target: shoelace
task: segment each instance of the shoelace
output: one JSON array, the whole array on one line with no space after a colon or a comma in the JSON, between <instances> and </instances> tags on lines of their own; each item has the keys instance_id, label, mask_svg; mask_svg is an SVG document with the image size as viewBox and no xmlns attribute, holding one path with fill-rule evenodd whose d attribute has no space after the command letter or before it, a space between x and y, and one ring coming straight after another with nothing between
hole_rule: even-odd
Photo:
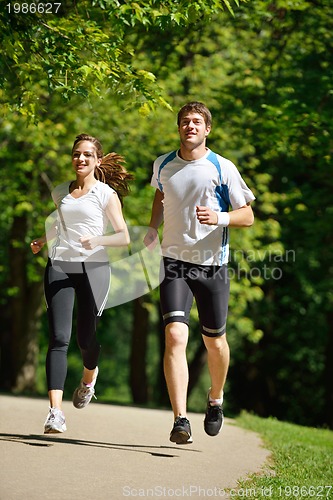
<instances>
[{"instance_id":1,"label":"shoelace","mask_svg":"<svg viewBox=\"0 0 333 500\"><path fill-rule=\"evenodd\" d=\"M64 418L62 414L58 409L58 411L55 409L51 409L48 417L48 421L52 421L52 422L56 420L57 415L59 412L59 418L60 416L61 420L64 420Z\"/></svg>"},{"instance_id":2,"label":"shoelace","mask_svg":"<svg viewBox=\"0 0 333 500\"><path fill-rule=\"evenodd\" d=\"M176 418L176 419L174 423L176 425L182 425L187 424L188 426L189 422L188 419L185 417L180 417Z\"/></svg>"},{"instance_id":3,"label":"shoelace","mask_svg":"<svg viewBox=\"0 0 333 500\"><path fill-rule=\"evenodd\" d=\"M55 412L53 411L51 411L48 419L50 421L54 421L56 417Z\"/></svg>"},{"instance_id":4,"label":"shoelace","mask_svg":"<svg viewBox=\"0 0 333 500\"><path fill-rule=\"evenodd\" d=\"M88 387L83 384L82 384L81 388L78 391L78 396L83 399L85 399L90 396L92 396L96 399L94 387Z\"/></svg>"},{"instance_id":5,"label":"shoelace","mask_svg":"<svg viewBox=\"0 0 333 500\"><path fill-rule=\"evenodd\" d=\"M217 421L219 417L222 413L222 409L221 406L213 405L214 406L209 405L208 412L207 410L209 420Z\"/></svg>"}]
</instances>

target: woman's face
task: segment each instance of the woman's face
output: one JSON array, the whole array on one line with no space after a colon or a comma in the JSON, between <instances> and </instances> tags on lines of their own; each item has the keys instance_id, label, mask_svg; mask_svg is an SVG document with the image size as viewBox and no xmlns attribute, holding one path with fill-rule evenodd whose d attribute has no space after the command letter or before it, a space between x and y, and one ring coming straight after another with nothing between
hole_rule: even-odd
<instances>
[{"instance_id":1,"label":"woman's face","mask_svg":"<svg viewBox=\"0 0 333 500\"><path fill-rule=\"evenodd\" d=\"M82 141L76 144L72 154L72 164L77 175L81 175L86 176L90 174L95 171L96 166L99 166L101 162L101 159L97 157L96 149L93 143L89 141Z\"/></svg>"}]
</instances>

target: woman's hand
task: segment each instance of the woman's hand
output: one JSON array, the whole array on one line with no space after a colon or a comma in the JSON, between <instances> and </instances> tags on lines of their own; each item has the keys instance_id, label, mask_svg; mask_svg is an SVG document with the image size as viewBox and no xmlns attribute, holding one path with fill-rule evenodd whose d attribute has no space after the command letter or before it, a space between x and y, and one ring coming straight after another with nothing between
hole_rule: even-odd
<instances>
[{"instance_id":1,"label":"woman's hand","mask_svg":"<svg viewBox=\"0 0 333 500\"><path fill-rule=\"evenodd\" d=\"M84 249L88 250L92 250L96 247L100 245L99 240L99 236L85 235L87 236L82 236L79 240L82 245Z\"/></svg>"},{"instance_id":2,"label":"woman's hand","mask_svg":"<svg viewBox=\"0 0 333 500\"><path fill-rule=\"evenodd\" d=\"M44 237L36 239L35 239L31 242L30 247L33 253L36 254L41 250L45 243L45 241Z\"/></svg>"}]
</instances>

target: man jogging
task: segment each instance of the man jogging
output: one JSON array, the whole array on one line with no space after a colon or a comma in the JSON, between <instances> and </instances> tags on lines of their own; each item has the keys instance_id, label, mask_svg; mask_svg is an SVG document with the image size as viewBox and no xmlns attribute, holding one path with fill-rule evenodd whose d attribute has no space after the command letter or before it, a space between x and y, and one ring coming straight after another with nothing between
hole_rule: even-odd
<instances>
[{"instance_id":1,"label":"man jogging","mask_svg":"<svg viewBox=\"0 0 333 500\"><path fill-rule=\"evenodd\" d=\"M229 364L229 349L226 337L226 327L229 293L229 284L227 266L229 249L228 227L244 227L253 225L254 217L250 204L255 198L233 163L207 148L206 139L211 129L211 114L205 105L199 102L191 102L181 108L178 114L178 128L180 140L180 149L158 157L154 163L151 185L156 188L152 209L150 230L146 237L146 245L154 245L159 225L164 221L162 244L165 277L160 287L160 300L165 329L164 371L171 404L174 414L174 423L169 440L178 444L192 443L191 425L186 415L187 405L188 370L186 351L190 310L195 296L202 336L207 352L207 361L212 385L208 392L204 429L209 436L216 436L223 426L223 391ZM233 210L228 214L229 206Z\"/></svg>"}]
</instances>

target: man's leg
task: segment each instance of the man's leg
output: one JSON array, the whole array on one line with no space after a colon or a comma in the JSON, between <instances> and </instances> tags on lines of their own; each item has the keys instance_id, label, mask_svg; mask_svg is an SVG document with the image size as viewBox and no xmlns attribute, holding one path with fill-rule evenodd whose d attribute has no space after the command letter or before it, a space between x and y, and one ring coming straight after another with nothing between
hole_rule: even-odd
<instances>
[{"instance_id":1,"label":"man's leg","mask_svg":"<svg viewBox=\"0 0 333 500\"><path fill-rule=\"evenodd\" d=\"M161 310L165 327L165 342L164 365L164 372L171 404L174 414L174 423L170 435L170 441L179 444L185 444L192 443L192 439L190 423L186 417L188 379L189 379L186 351L188 339L188 321L193 299L193 295L186 281L186 264L172 259L164 259L165 271L165 277L160 287Z\"/></svg>"},{"instance_id":2,"label":"man's leg","mask_svg":"<svg viewBox=\"0 0 333 500\"><path fill-rule=\"evenodd\" d=\"M224 419L223 412L223 391L229 365L229 347L226 338L226 334L216 337L211 337L203 336L204 342L207 349L207 358L211 381L211 387L208 395L206 412L204 422L204 428L206 433L211 436L216 436L222 429Z\"/></svg>"},{"instance_id":3,"label":"man's leg","mask_svg":"<svg viewBox=\"0 0 333 500\"><path fill-rule=\"evenodd\" d=\"M173 322L166 325L165 334L164 371L170 399L174 415L174 424L170 434L170 441L180 445L185 444L193 443L190 423L186 416L188 379L189 381L188 368L186 354L186 349L188 338L188 328L187 324L180 322Z\"/></svg>"},{"instance_id":4,"label":"man's leg","mask_svg":"<svg viewBox=\"0 0 333 500\"><path fill-rule=\"evenodd\" d=\"M188 340L188 327L185 323L173 322L166 325L165 332L164 372L171 404L175 418L181 415L186 416L188 378L188 368L186 354L186 348Z\"/></svg>"},{"instance_id":5,"label":"man's leg","mask_svg":"<svg viewBox=\"0 0 333 500\"><path fill-rule=\"evenodd\" d=\"M204 423L205 432L211 436L217 435L220 431L223 425L223 392L229 365L229 348L226 337L226 327L228 307L229 289L229 282L226 265L219 268L213 267L206 269L202 275L198 275L198 279L191 284L196 298L199 314L203 339L207 352L207 359L211 380L211 387L208 397L206 413Z\"/></svg>"},{"instance_id":6,"label":"man's leg","mask_svg":"<svg viewBox=\"0 0 333 500\"><path fill-rule=\"evenodd\" d=\"M222 399L223 395L223 390L227 375L229 364L229 360L230 356L228 342L227 344L226 334L222 335L223 336L213 338L203 335L203 339L207 350L207 362L211 380L210 399Z\"/></svg>"}]
</instances>

